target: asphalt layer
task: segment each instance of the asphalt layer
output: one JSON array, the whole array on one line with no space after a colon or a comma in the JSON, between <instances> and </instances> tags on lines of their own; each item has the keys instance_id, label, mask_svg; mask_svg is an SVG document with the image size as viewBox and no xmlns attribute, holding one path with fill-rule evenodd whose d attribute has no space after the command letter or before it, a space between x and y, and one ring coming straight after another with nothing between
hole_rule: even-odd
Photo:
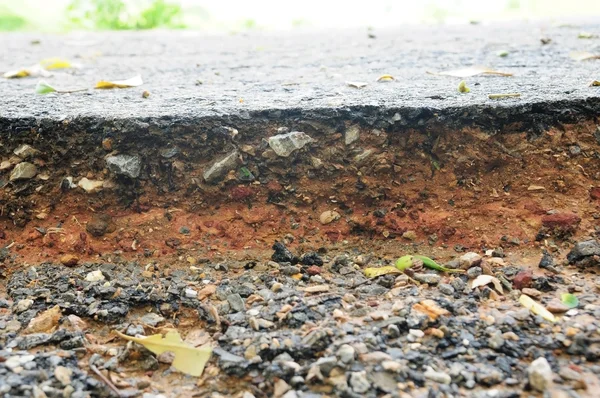
<instances>
[{"instance_id":1,"label":"asphalt layer","mask_svg":"<svg viewBox=\"0 0 600 398\"><path fill-rule=\"evenodd\" d=\"M144 82L141 87L113 90L92 90L71 94L36 95L34 90L39 78L0 79L0 129L11 131L50 122L79 121L78 128L84 128L121 120L192 124L203 120L238 122L255 118L280 119L354 120L364 124L381 125L425 126L431 123L454 125L474 124L493 130L517 122L537 130L558 122L594 117L600 112L600 87L588 87L591 80L600 79L600 60L574 61L569 56L570 51L587 51L600 54L600 38L578 39L580 31L600 35L600 24L598 20L560 26L553 22L437 27L412 27L383 31L253 32L241 34L217 35L194 32L116 32L61 35L0 34L0 72L29 66L49 57L63 57L81 65L78 69L52 71L53 75L43 79L58 89L92 88L98 80L121 80L140 74ZM471 93L461 94L456 90L461 78L433 75L425 73L463 68L480 64L503 72L514 73L512 77L480 76L465 78ZM490 100L488 94L520 92L521 98ZM379 84L375 79L384 74L392 74L397 81ZM366 87L359 89L348 86L348 81L368 83ZM551 38L550 44L542 44L540 38ZM508 51L508 57L498 56L499 51ZM142 92L147 90L151 96L143 99Z\"/></svg>"}]
</instances>

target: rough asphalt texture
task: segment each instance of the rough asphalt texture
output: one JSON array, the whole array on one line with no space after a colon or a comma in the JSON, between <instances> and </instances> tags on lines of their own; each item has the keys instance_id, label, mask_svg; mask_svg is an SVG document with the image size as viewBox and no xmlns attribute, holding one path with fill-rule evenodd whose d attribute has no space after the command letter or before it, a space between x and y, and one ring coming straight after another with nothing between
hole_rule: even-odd
<instances>
[{"instance_id":1,"label":"rough asphalt texture","mask_svg":"<svg viewBox=\"0 0 600 398\"><path fill-rule=\"evenodd\" d=\"M100 79L121 80L140 74L145 82L141 87L118 90L95 90L67 95L53 94L42 96L33 93L39 78L0 79L0 126L5 131L36 124L41 118L52 121L80 119L92 126L102 121L122 118L175 123L224 118L244 120L259 116L269 119L312 117L316 119L344 118L374 124L374 120L387 118L389 122L418 126L433 120L443 124L476 124L493 130L515 121L522 121L537 129L553 122L548 115L562 122L581 116L597 115L600 110L600 87L587 87L592 79L600 79L600 60L577 62L568 57L571 51L600 52L600 38L579 39L579 32L600 33L600 25L596 20L561 27L551 22L450 27L413 27L390 31L372 31L376 38L370 38L367 31L337 32L250 33L222 35L188 32L136 32L57 35L5 34L0 36L4 56L0 58L0 72L29 66L47 57L64 57L82 65L80 69L56 71L45 81L60 89L91 87ZM455 69L480 65L511 73L514 77L482 76L465 78L472 93L462 95L456 90L461 78L430 75L425 72ZM521 99L489 100L488 93L520 92ZM381 74L391 74L398 80L390 83L376 83ZM349 88L347 81L369 83L364 89ZM497 55L501 49L510 52L505 58ZM544 46L539 38L550 38L551 42ZM149 91L150 98L142 98L143 90Z\"/></svg>"}]
</instances>

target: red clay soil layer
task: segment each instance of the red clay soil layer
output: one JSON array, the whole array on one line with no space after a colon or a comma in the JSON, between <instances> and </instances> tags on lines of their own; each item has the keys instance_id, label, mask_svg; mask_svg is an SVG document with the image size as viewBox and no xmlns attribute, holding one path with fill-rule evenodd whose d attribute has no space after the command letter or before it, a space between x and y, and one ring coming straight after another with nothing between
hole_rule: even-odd
<instances>
[{"instance_id":1,"label":"red clay soil layer","mask_svg":"<svg viewBox=\"0 0 600 398\"><path fill-rule=\"evenodd\" d=\"M68 254L83 262L117 254L125 259L154 258L192 253L194 258L258 259L277 240L289 233L295 237L292 245L314 250L345 242L355 246L383 245L400 254L406 246L423 245L436 249L491 248L501 245L520 245L524 248L558 244L564 237L595 235L600 215L598 189L600 174L599 130L593 121L552 128L533 138L524 131L493 135L478 129L420 131L409 129L399 132L349 125L336 129L309 122L289 127L291 131L303 131L314 140L287 157L277 156L266 139L285 132L285 124L266 128L262 136L224 127L221 134L199 136L183 132L163 138L151 133L134 141L110 132L101 139L89 139L83 131L50 143L42 134L20 134L2 142L1 243L11 251L4 265L56 261ZM106 158L125 153L141 160L139 176L131 178L108 169ZM212 165L234 152L235 162L209 183L204 178ZM25 161L35 165L36 177L10 181L16 163ZM76 186L82 178L103 183L94 194ZM15 158L14 151L26 143L36 151Z\"/></svg>"}]
</instances>

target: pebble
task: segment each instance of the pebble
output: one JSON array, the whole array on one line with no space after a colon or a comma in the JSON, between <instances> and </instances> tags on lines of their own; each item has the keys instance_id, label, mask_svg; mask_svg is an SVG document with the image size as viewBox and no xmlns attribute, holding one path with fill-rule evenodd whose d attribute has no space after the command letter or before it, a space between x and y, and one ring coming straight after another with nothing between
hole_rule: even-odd
<instances>
[{"instance_id":1,"label":"pebble","mask_svg":"<svg viewBox=\"0 0 600 398\"><path fill-rule=\"evenodd\" d=\"M331 223L339 219L341 216L338 212L329 210L324 212L320 214L319 220L321 224L326 225Z\"/></svg>"},{"instance_id":2,"label":"pebble","mask_svg":"<svg viewBox=\"0 0 600 398\"><path fill-rule=\"evenodd\" d=\"M103 189L104 181L100 180L89 180L88 178L84 177L79 180L79 181L77 185L78 186L83 189L86 193L95 193L99 192Z\"/></svg>"},{"instance_id":3,"label":"pebble","mask_svg":"<svg viewBox=\"0 0 600 398\"><path fill-rule=\"evenodd\" d=\"M521 291L523 292L521 293L534 298L539 298L542 296L542 292L539 291L539 290L532 288L523 288Z\"/></svg>"},{"instance_id":4,"label":"pebble","mask_svg":"<svg viewBox=\"0 0 600 398\"><path fill-rule=\"evenodd\" d=\"M467 275L470 279L474 279L483 274L483 272L482 268L478 266L476 266L469 268L467 271Z\"/></svg>"},{"instance_id":5,"label":"pebble","mask_svg":"<svg viewBox=\"0 0 600 398\"><path fill-rule=\"evenodd\" d=\"M65 254L67 255L63 255L60 259L60 262L64 265L70 267L76 266L78 264L79 260L80 259L76 256L71 254Z\"/></svg>"},{"instance_id":6,"label":"pebble","mask_svg":"<svg viewBox=\"0 0 600 398\"><path fill-rule=\"evenodd\" d=\"M105 280L105 277L102 272L103 271L97 270L93 271L92 271L87 274L85 279L89 282L96 282Z\"/></svg>"},{"instance_id":7,"label":"pebble","mask_svg":"<svg viewBox=\"0 0 600 398\"><path fill-rule=\"evenodd\" d=\"M417 237L417 235L415 231L410 230L408 231L407 231L402 234L402 238L412 241L416 239Z\"/></svg>"},{"instance_id":8,"label":"pebble","mask_svg":"<svg viewBox=\"0 0 600 398\"><path fill-rule=\"evenodd\" d=\"M22 299L17 302L16 306L14 311L17 313L21 313L27 311L33 305L34 301L30 299Z\"/></svg>"},{"instance_id":9,"label":"pebble","mask_svg":"<svg viewBox=\"0 0 600 398\"><path fill-rule=\"evenodd\" d=\"M465 270L475 266L479 265L482 259L482 256L477 253L473 252L468 252L460 256L459 260L460 268L465 269Z\"/></svg>"},{"instance_id":10,"label":"pebble","mask_svg":"<svg viewBox=\"0 0 600 398\"><path fill-rule=\"evenodd\" d=\"M427 367L427 369L423 374L424 377L435 382L443 384L450 384L451 382L451 377L449 374L442 372L436 371L432 368L431 367Z\"/></svg>"},{"instance_id":11,"label":"pebble","mask_svg":"<svg viewBox=\"0 0 600 398\"><path fill-rule=\"evenodd\" d=\"M274 384L274 390L273 395L275 398L279 398L281 397L291 389L291 387L282 379L278 379Z\"/></svg>"},{"instance_id":12,"label":"pebble","mask_svg":"<svg viewBox=\"0 0 600 398\"><path fill-rule=\"evenodd\" d=\"M271 290L274 292L278 292L282 290L283 288L283 284L279 282L275 282L271 287Z\"/></svg>"},{"instance_id":13,"label":"pebble","mask_svg":"<svg viewBox=\"0 0 600 398\"><path fill-rule=\"evenodd\" d=\"M306 145L314 141L312 138L303 132L292 132L284 134L279 134L268 138L268 143L271 149L280 157L289 157L293 152L302 148Z\"/></svg>"},{"instance_id":14,"label":"pebble","mask_svg":"<svg viewBox=\"0 0 600 398\"><path fill-rule=\"evenodd\" d=\"M241 161L239 152L235 149L223 158L215 162L204 171L203 176L204 180L208 183L214 183L218 182L224 178L228 172L237 168Z\"/></svg>"},{"instance_id":15,"label":"pebble","mask_svg":"<svg viewBox=\"0 0 600 398\"><path fill-rule=\"evenodd\" d=\"M231 309L231 312L241 312L245 311L245 304L243 298L238 294L231 294L226 297L227 302L228 302Z\"/></svg>"},{"instance_id":16,"label":"pebble","mask_svg":"<svg viewBox=\"0 0 600 398\"><path fill-rule=\"evenodd\" d=\"M325 284L321 285L311 286L305 288L304 291L307 293L320 293L327 292L330 290L330 286Z\"/></svg>"},{"instance_id":17,"label":"pebble","mask_svg":"<svg viewBox=\"0 0 600 398\"><path fill-rule=\"evenodd\" d=\"M37 172L36 166L31 163L27 162L21 162L15 166L10 175L9 180L12 181L23 180L30 179L36 176Z\"/></svg>"},{"instance_id":18,"label":"pebble","mask_svg":"<svg viewBox=\"0 0 600 398\"><path fill-rule=\"evenodd\" d=\"M353 125L349 127L345 130L344 137L344 141L345 145L350 145L359 139L360 135L360 129L358 125Z\"/></svg>"},{"instance_id":19,"label":"pebble","mask_svg":"<svg viewBox=\"0 0 600 398\"><path fill-rule=\"evenodd\" d=\"M443 294L450 296L453 296L455 292L455 288L451 285L450 284L440 283L438 286L438 290Z\"/></svg>"},{"instance_id":20,"label":"pebble","mask_svg":"<svg viewBox=\"0 0 600 398\"><path fill-rule=\"evenodd\" d=\"M342 344L338 349L336 353L336 355L341 362L345 364L348 364L353 362L355 358L356 353L355 349L351 346L347 344Z\"/></svg>"},{"instance_id":21,"label":"pebble","mask_svg":"<svg viewBox=\"0 0 600 398\"><path fill-rule=\"evenodd\" d=\"M367 392L372 387L366 376L366 371L362 371L358 372L350 372L349 382L354 392L359 394L363 394Z\"/></svg>"},{"instance_id":22,"label":"pebble","mask_svg":"<svg viewBox=\"0 0 600 398\"><path fill-rule=\"evenodd\" d=\"M190 298L195 298L198 296L198 292L194 289L190 288L186 288L184 292L185 296L185 297Z\"/></svg>"},{"instance_id":23,"label":"pebble","mask_svg":"<svg viewBox=\"0 0 600 398\"><path fill-rule=\"evenodd\" d=\"M61 382L63 386L67 386L67 385L71 384L71 379L73 372L72 370L63 366L57 366L54 370L54 374L57 379L57 380Z\"/></svg>"},{"instance_id":24,"label":"pebble","mask_svg":"<svg viewBox=\"0 0 600 398\"><path fill-rule=\"evenodd\" d=\"M110 156L106 158L106 164L108 169L113 172L117 174L126 176L133 179L134 179L140 176L142 164L140 156L134 155L121 154L114 156Z\"/></svg>"},{"instance_id":25,"label":"pebble","mask_svg":"<svg viewBox=\"0 0 600 398\"><path fill-rule=\"evenodd\" d=\"M25 159L36 156L41 152L27 144L23 144L14 150L13 153L17 156L22 159Z\"/></svg>"},{"instance_id":26,"label":"pebble","mask_svg":"<svg viewBox=\"0 0 600 398\"><path fill-rule=\"evenodd\" d=\"M564 304L563 304L559 299L555 298L551 300L545 305L546 309L552 313L563 313L569 311L570 308Z\"/></svg>"},{"instance_id":27,"label":"pebble","mask_svg":"<svg viewBox=\"0 0 600 398\"><path fill-rule=\"evenodd\" d=\"M430 285L437 285L441 280L441 275L437 274L433 274L429 273L425 274L419 273L417 273L412 277L417 281L422 283L426 283Z\"/></svg>"},{"instance_id":28,"label":"pebble","mask_svg":"<svg viewBox=\"0 0 600 398\"><path fill-rule=\"evenodd\" d=\"M530 364L527 370L528 378L530 386L536 391L543 392L547 390L552 386L553 380L553 374L550 366L547 360L543 357L539 357Z\"/></svg>"}]
</instances>

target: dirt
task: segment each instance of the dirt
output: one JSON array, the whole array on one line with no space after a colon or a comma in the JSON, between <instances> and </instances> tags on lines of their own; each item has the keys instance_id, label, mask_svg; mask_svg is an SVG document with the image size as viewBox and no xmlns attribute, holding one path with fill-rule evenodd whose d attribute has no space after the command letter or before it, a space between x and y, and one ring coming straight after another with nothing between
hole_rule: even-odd
<instances>
[{"instance_id":1,"label":"dirt","mask_svg":"<svg viewBox=\"0 0 600 398\"><path fill-rule=\"evenodd\" d=\"M102 263L130 264L121 276L119 269L108 269L113 281L126 281L130 274L149 282L195 268L215 286L226 285L227 278L236 281L259 263L264 273L276 242L284 242L290 253L279 250L278 262L288 255L293 268L302 254L315 253L292 274L305 274L303 281L320 274L323 262L316 253L327 254L332 265L338 253L374 255L382 266L407 253L421 253L445 262L465 252L504 248L507 263L533 270L532 279L545 275L537 266L544 249L560 260L578 239L597 236L600 131L593 121L554 127L540 134L523 131L494 134L475 128L427 130L383 130L359 125L359 140L345 144L345 135L353 125L330 127L313 122L294 123L287 126L268 125L261 134L246 134L240 126L199 136L180 131L162 136L152 132L133 141L116 131L89 140L82 132L54 141L42 134L26 134L3 142L1 160L18 163L11 151L25 143L40 151L31 161L37 166L37 178L8 182L10 168L2 172L1 214L2 276L11 279L31 265L46 263L40 270L57 281L76 280ZM171 297L148 302L135 298L135 306L120 302L114 319L93 315L84 304L69 311L90 322L88 330L92 344L115 344L108 324L136 318L137 311L156 309L185 334L197 328L209 330L216 342L228 328L217 329L208 309L197 303L179 307ZM192 396L196 387L238 393L236 376L257 396L262 396L260 376L234 367L227 378L209 379L225 369L221 364L208 367L206 377L194 383L179 374L169 374L165 380L153 372L152 386L175 396ZM281 158L270 148L266 139L290 131L303 131L315 141ZM137 155L143 163L138 178L107 168L104 158L118 154ZM205 172L233 151L239 152L236 163L215 182L206 183ZM75 185L82 178L104 182L99 192L87 193ZM77 283L73 286L100 300L114 293ZM143 377L138 368L129 368L118 377ZM36 287L36 279L21 273L22 285ZM266 269L268 278L286 273L284 265L278 271ZM313 333L310 322L302 327L303 336ZM235 351L236 343L224 338L221 343ZM436 298L440 294L421 290L423 297ZM589 277L584 285L591 290L596 283ZM344 288L339 288L333 301L339 302ZM381 304L381 309L391 310L391 301ZM11 300L26 299L12 291ZM281 351L275 350L266 356L271 359ZM330 281L334 270L323 274ZM59 268L43 268L63 262Z\"/></svg>"}]
</instances>

